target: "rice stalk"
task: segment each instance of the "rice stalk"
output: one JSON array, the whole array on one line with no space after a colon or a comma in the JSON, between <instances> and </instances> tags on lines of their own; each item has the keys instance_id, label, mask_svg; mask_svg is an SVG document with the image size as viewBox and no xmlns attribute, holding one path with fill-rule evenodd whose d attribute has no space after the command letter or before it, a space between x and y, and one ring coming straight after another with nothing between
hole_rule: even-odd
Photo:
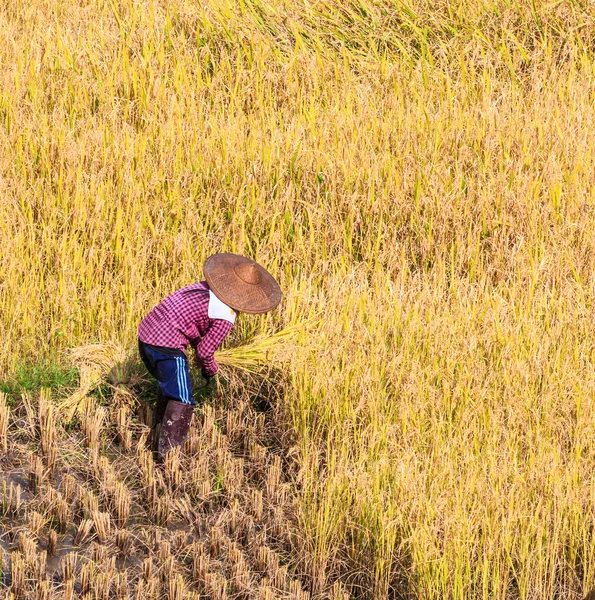
<instances>
[{"instance_id":1,"label":"rice stalk","mask_svg":"<svg viewBox=\"0 0 595 600\"><path fill-rule=\"evenodd\" d=\"M8 436L9 414L9 408L6 399L6 395L2 392L0 392L0 442L2 451L5 453L8 451Z\"/></svg>"}]
</instances>

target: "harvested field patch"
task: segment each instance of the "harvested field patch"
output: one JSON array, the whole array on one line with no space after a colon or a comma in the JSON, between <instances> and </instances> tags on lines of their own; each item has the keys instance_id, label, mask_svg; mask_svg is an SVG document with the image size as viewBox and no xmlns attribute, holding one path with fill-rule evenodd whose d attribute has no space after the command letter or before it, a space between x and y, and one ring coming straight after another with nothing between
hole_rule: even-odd
<instances>
[{"instance_id":1,"label":"harvested field patch","mask_svg":"<svg viewBox=\"0 0 595 600\"><path fill-rule=\"evenodd\" d=\"M300 578L299 564L295 560L294 498L290 478L293 467L286 463L269 415L256 411L245 400L225 406L222 397L216 397L196 411L185 448L170 452L163 467L156 465L146 442L151 428L141 421L147 410L137 411L128 405L99 406L94 400L88 403L79 423L62 424L47 390L35 397L27 395L10 410L1 395L0 404L4 427L0 440L6 449L2 456L0 484L0 520L2 524L3 588L8 598L162 599L219 598L311 598L307 582ZM124 426L131 436L123 440L120 433Z\"/></svg>"}]
</instances>

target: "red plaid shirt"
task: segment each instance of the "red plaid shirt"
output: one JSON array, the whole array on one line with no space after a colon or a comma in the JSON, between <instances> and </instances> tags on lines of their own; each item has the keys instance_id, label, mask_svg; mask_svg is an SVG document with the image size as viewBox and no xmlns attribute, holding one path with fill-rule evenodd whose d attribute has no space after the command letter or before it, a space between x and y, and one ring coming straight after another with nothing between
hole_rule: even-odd
<instances>
[{"instance_id":1,"label":"red plaid shirt","mask_svg":"<svg viewBox=\"0 0 595 600\"><path fill-rule=\"evenodd\" d=\"M207 282L203 281L178 290L166 298L149 313L139 325L138 336L141 341L149 345L180 349L185 354L188 344L194 348L199 365L205 369L207 375L212 376L218 371L218 366L214 358L214 354L230 331L233 325L230 321L208 318L209 290Z\"/></svg>"}]
</instances>

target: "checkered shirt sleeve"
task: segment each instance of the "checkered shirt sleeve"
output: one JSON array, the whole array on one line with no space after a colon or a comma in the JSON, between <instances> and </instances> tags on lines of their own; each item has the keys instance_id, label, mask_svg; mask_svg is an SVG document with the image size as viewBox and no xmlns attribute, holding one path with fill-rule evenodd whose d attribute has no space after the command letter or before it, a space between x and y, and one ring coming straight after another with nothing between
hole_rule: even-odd
<instances>
[{"instance_id":1,"label":"checkered shirt sleeve","mask_svg":"<svg viewBox=\"0 0 595 600\"><path fill-rule=\"evenodd\" d=\"M196 359L200 366L204 368L207 375L212 376L216 374L219 368L214 357L214 352L217 350L231 330L233 326L232 322L216 319L206 333L194 347L196 354Z\"/></svg>"},{"instance_id":2,"label":"checkered shirt sleeve","mask_svg":"<svg viewBox=\"0 0 595 600\"><path fill-rule=\"evenodd\" d=\"M212 376L218 371L218 366L214 358L214 354L234 325L228 321L208 318L209 288L207 282L200 282L178 290L166 298L149 313L139 325L138 334L140 340L150 345L180 349L185 353L188 345L195 349L197 361L200 367L204 368L207 375Z\"/></svg>"}]
</instances>

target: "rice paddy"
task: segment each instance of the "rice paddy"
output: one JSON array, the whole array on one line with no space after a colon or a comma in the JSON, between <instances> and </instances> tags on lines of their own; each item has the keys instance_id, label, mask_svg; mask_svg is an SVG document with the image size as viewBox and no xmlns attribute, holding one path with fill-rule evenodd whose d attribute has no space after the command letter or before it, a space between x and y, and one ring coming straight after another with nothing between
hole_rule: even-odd
<instances>
[{"instance_id":1,"label":"rice paddy","mask_svg":"<svg viewBox=\"0 0 595 600\"><path fill-rule=\"evenodd\" d=\"M595 588L595 434L593 314L595 250L594 129L595 10L589 2L337 0L299 1L11 0L0 5L0 383L0 540L3 554L0 595L18 598L265 598L582 599ZM171 291L200 279L203 259L220 250L244 254L262 263L279 281L285 297L277 311L262 317L241 316L220 356L223 370L214 396L201 400L187 445L156 470L146 446L152 387L135 354L136 328L145 313ZM107 363L92 356L96 348L108 349Z\"/></svg>"}]
</instances>

